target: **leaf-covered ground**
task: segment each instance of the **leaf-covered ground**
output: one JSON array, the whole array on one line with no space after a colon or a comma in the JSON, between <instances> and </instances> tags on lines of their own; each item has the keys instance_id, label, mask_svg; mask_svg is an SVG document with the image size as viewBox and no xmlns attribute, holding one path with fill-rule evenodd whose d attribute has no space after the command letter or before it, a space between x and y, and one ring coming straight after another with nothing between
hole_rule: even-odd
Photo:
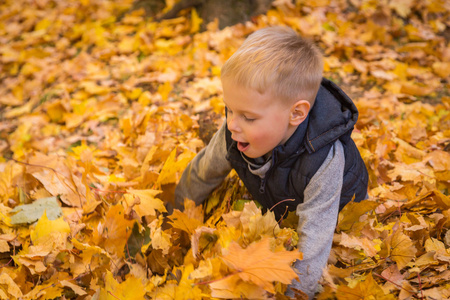
<instances>
[{"instance_id":1,"label":"leaf-covered ground","mask_svg":"<svg viewBox=\"0 0 450 300\"><path fill-rule=\"evenodd\" d=\"M283 298L286 285L295 276L288 265L301 255L296 249L295 218L289 218L279 225L270 213L264 214L251 202L245 189L233 173L211 197L203 209L186 202L187 209L167 216L164 203L172 200L174 186L187 163L208 141L222 121L223 112L220 67L252 31L270 25L287 25L317 42L325 53L325 76L334 80L353 98L361 114L353 136L368 167L370 178L369 201L349 204L340 214L328 270L323 273L321 299L450 299L450 96L449 2L444 0L365 0L275 1L272 9L251 22L219 30L217 24L209 24L205 32L199 32L200 20L194 10L185 10L180 17L158 23L146 18L143 11L132 10L133 1L71 0L4 0L0 4L0 299L120 299Z\"/></svg>"}]
</instances>

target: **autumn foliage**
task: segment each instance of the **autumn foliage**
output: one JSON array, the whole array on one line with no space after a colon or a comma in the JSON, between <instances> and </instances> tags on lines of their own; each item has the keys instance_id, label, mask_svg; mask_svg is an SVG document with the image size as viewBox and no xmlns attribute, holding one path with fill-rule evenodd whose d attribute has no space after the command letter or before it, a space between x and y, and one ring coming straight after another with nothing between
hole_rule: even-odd
<instances>
[{"instance_id":1,"label":"autumn foliage","mask_svg":"<svg viewBox=\"0 0 450 300\"><path fill-rule=\"evenodd\" d=\"M444 0L365 0L275 1L271 10L247 23L219 30L217 24L211 23L204 32L198 32L201 22L194 9L184 10L178 18L157 22L146 17L143 10L132 10L133 1L69 0L5 0L0 8L0 299L123 299L284 298L286 287L297 276L289 266L302 255L296 249L295 214L278 224L271 213L262 214L234 173L225 181L202 207L187 201L185 211L166 212L166 204L173 200L173 190L182 171L197 152L203 148L222 121L224 109L221 102L220 67L252 31L270 25L287 25L317 42L325 54L325 76L336 81L354 100L361 113L353 137L368 168L370 177L369 200L348 204L340 214L328 267L323 274L320 299L448 299L450 295L450 96L449 2Z\"/></svg>"}]
</instances>

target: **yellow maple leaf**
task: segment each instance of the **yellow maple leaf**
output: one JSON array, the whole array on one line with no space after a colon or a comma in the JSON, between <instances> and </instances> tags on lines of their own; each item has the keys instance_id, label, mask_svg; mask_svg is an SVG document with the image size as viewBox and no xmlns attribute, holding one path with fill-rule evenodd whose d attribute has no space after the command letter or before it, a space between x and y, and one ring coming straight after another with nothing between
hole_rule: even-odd
<instances>
[{"instance_id":1,"label":"yellow maple leaf","mask_svg":"<svg viewBox=\"0 0 450 300\"><path fill-rule=\"evenodd\" d=\"M393 0L389 2L389 7L396 11L396 13L400 16L404 18L411 12L411 9L413 5L414 0Z\"/></svg>"},{"instance_id":2,"label":"yellow maple leaf","mask_svg":"<svg viewBox=\"0 0 450 300\"><path fill-rule=\"evenodd\" d=\"M430 238L426 240L425 244L425 248L427 252L430 252L435 253L435 259L445 262L450 262L450 250L446 249L444 243L434 238Z\"/></svg>"},{"instance_id":3,"label":"yellow maple leaf","mask_svg":"<svg viewBox=\"0 0 450 300\"><path fill-rule=\"evenodd\" d=\"M450 208L450 197L437 190L433 190L431 194L433 200L437 203L439 207L446 210Z\"/></svg>"},{"instance_id":4,"label":"yellow maple leaf","mask_svg":"<svg viewBox=\"0 0 450 300\"><path fill-rule=\"evenodd\" d=\"M201 251L204 256L205 250L210 250L214 245L218 238L214 228L211 228L203 226L196 229L195 230L191 237L191 245L192 253L194 258L197 258L199 250L200 251L201 249Z\"/></svg>"},{"instance_id":5,"label":"yellow maple leaf","mask_svg":"<svg viewBox=\"0 0 450 300\"><path fill-rule=\"evenodd\" d=\"M365 299L369 300L370 299L385 300L396 299L393 294L385 294L381 286L379 286L373 277L371 272L365 279L357 283L353 289L348 286L342 285L338 287L338 291L336 295L338 300L358 300Z\"/></svg>"},{"instance_id":6,"label":"yellow maple leaf","mask_svg":"<svg viewBox=\"0 0 450 300\"><path fill-rule=\"evenodd\" d=\"M94 270L98 267L102 265L108 265L111 259L107 252L104 249L97 246L92 246L88 244L82 243L75 239L72 239L71 242L75 249L79 250L76 258L79 259L79 264L75 262L71 264L71 270L74 276L77 276L82 273L86 272L90 270Z\"/></svg>"},{"instance_id":7,"label":"yellow maple leaf","mask_svg":"<svg viewBox=\"0 0 450 300\"><path fill-rule=\"evenodd\" d=\"M118 45L118 50L122 53L127 54L125 53L130 53L137 50L139 46L139 42L137 40L134 36L124 36L121 41Z\"/></svg>"},{"instance_id":8,"label":"yellow maple leaf","mask_svg":"<svg viewBox=\"0 0 450 300\"><path fill-rule=\"evenodd\" d=\"M214 266L220 266L221 264L218 257L214 257L216 258L212 258L205 260L201 260L199 264L198 268L197 268L189 274L189 279L200 279L204 278L211 277L213 276L214 268Z\"/></svg>"},{"instance_id":9,"label":"yellow maple leaf","mask_svg":"<svg viewBox=\"0 0 450 300\"><path fill-rule=\"evenodd\" d=\"M258 211L256 214L251 213L248 216L248 212L245 207L240 218L241 221L243 234L247 242L257 241L260 237L269 236L276 236L280 229L277 221L276 221L274 213L270 211L263 215L262 214L259 208ZM244 206L251 205L256 206L254 202L249 203Z\"/></svg>"},{"instance_id":10,"label":"yellow maple leaf","mask_svg":"<svg viewBox=\"0 0 450 300\"><path fill-rule=\"evenodd\" d=\"M105 287L100 289L98 296L98 300L112 300L116 299L127 300L141 300L145 298L146 291L141 279L137 278L133 276L127 276L126 280L120 283L115 280L111 272L107 270L105 278Z\"/></svg>"},{"instance_id":11,"label":"yellow maple leaf","mask_svg":"<svg viewBox=\"0 0 450 300\"><path fill-rule=\"evenodd\" d=\"M195 8L193 8L191 12L191 27L190 31L191 33L195 33L199 31L200 30L200 26L203 22L203 20L199 17L197 12Z\"/></svg>"},{"instance_id":12,"label":"yellow maple leaf","mask_svg":"<svg viewBox=\"0 0 450 300\"><path fill-rule=\"evenodd\" d=\"M17 192L16 184L17 178L19 178L22 171L19 165L12 162L8 162L3 164L0 173L0 205L4 201L6 201L12 197L13 199ZM0 209L0 213L4 210Z\"/></svg>"},{"instance_id":13,"label":"yellow maple leaf","mask_svg":"<svg viewBox=\"0 0 450 300\"><path fill-rule=\"evenodd\" d=\"M11 251L10 250L10 247L7 241L2 239L1 240L1 235L0 237L0 253L7 252Z\"/></svg>"},{"instance_id":14,"label":"yellow maple leaf","mask_svg":"<svg viewBox=\"0 0 450 300\"><path fill-rule=\"evenodd\" d=\"M193 264L187 264L178 268L174 268L172 271L173 274L177 274L177 281L172 281L167 284L165 284L162 288L158 288L150 295L151 299L173 300L171 299L180 300L188 299L191 300L199 300L209 298L207 294L204 294L200 288L196 285L194 285L194 280L189 276L194 270Z\"/></svg>"},{"instance_id":15,"label":"yellow maple leaf","mask_svg":"<svg viewBox=\"0 0 450 300\"><path fill-rule=\"evenodd\" d=\"M400 89L401 92L409 95L418 96L424 96L428 95L434 91L436 89L432 86L426 85L418 83L407 81L406 82L402 82L401 91Z\"/></svg>"},{"instance_id":16,"label":"yellow maple leaf","mask_svg":"<svg viewBox=\"0 0 450 300\"><path fill-rule=\"evenodd\" d=\"M291 263L297 259L302 259L302 254L297 251L288 251L284 250L276 252L270 251L270 238L265 238L260 241L252 244L245 249L242 248L234 241L227 250L227 254L222 256L222 260L237 273L232 276L238 276L245 281L254 283L259 286L272 293L275 291L272 282L275 281L288 284L294 279L298 277L291 267Z\"/></svg>"},{"instance_id":17,"label":"yellow maple leaf","mask_svg":"<svg viewBox=\"0 0 450 300\"><path fill-rule=\"evenodd\" d=\"M138 215L140 217L152 215L150 216L156 216L156 210L163 212L167 211L162 200L155 198L155 196L162 192L159 190L154 190L150 189L144 190L137 190L129 189L124 196L126 200L127 205L131 207Z\"/></svg>"},{"instance_id":18,"label":"yellow maple leaf","mask_svg":"<svg viewBox=\"0 0 450 300\"><path fill-rule=\"evenodd\" d=\"M434 62L432 66L434 72L439 76L443 78L448 78L450 75L450 62Z\"/></svg>"},{"instance_id":19,"label":"yellow maple leaf","mask_svg":"<svg viewBox=\"0 0 450 300\"><path fill-rule=\"evenodd\" d=\"M24 295L23 299L53 299L60 298L64 291L63 288L60 287L51 282L35 286L34 289L29 292L25 295Z\"/></svg>"},{"instance_id":20,"label":"yellow maple leaf","mask_svg":"<svg viewBox=\"0 0 450 300\"><path fill-rule=\"evenodd\" d=\"M31 236L31 240L35 245L40 240L44 239L52 233L59 233L63 234L61 238L67 237L68 233L70 233L70 227L68 223L61 217L55 220L48 220L47 216L45 211L37 223L35 229L31 231L30 238Z\"/></svg>"},{"instance_id":21,"label":"yellow maple leaf","mask_svg":"<svg viewBox=\"0 0 450 300\"><path fill-rule=\"evenodd\" d=\"M153 249L160 249L162 250L164 255L167 255L172 244L171 241L171 236L162 229L161 226L162 222L161 219L155 219L149 226L151 230L150 234L151 240L151 245Z\"/></svg>"},{"instance_id":22,"label":"yellow maple leaf","mask_svg":"<svg viewBox=\"0 0 450 300\"><path fill-rule=\"evenodd\" d=\"M173 88L171 83L167 81L163 84L161 84L158 88L157 92L161 97L164 102L168 100L169 95Z\"/></svg>"},{"instance_id":23,"label":"yellow maple leaf","mask_svg":"<svg viewBox=\"0 0 450 300\"><path fill-rule=\"evenodd\" d=\"M172 214L173 215L168 216L170 224L172 225L172 227L180 229L190 234L191 235L194 233L195 229L201 226L202 222L197 219L189 218L187 214L180 211L181 210L175 209Z\"/></svg>"},{"instance_id":24,"label":"yellow maple leaf","mask_svg":"<svg viewBox=\"0 0 450 300\"><path fill-rule=\"evenodd\" d=\"M163 167L157 180L157 184L161 184L162 185L172 183L176 183L178 180L178 174L183 171L191 160L196 154L190 151L186 151L179 155L177 159L177 154L178 148L174 148L171 152L165 162Z\"/></svg>"}]
</instances>

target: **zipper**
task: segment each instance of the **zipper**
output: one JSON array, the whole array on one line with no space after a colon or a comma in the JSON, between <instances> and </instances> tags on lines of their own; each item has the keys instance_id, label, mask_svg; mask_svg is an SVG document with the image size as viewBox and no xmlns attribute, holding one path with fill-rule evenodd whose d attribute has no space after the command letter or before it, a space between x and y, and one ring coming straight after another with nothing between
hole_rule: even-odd
<instances>
[{"instance_id":1,"label":"zipper","mask_svg":"<svg viewBox=\"0 0 450 300\"><path fill-rule=\"evenodd\" d=\"M261 181L259 191L262 195L265 191L266 176L265 175L262 179L261 177Z\"/></svg>"},{"instance_id":2,"label":"zipper","mask_svg":"<svg viewBox=\"0 0 450 300\"><path fill-rule=\"evenodd\" d=\"M265 193L265 188L267 180L267 179L270 175L277 161L277 152L274 150L272 153L272 161L271 166L264 176L261 180L259 191L261 194Z\"/></svg>"}]
</instances>

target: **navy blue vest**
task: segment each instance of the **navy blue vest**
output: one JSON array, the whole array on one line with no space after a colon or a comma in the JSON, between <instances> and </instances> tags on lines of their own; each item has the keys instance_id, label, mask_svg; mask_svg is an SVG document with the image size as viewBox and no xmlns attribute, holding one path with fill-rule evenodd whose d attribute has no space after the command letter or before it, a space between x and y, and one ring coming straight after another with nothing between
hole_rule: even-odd
<instances>
[{"instance_id":1,"label":"navy blue vest","mask_svg":"<svg viewBox=\"0 0 450 300\"><path fill-rule=\"evenodd\" d=\"M354 142L351 138L351 134L358 117L358 112L353 102L341 89L332 82L324 78L322 82L314 104L307 118L284 145L280 145L272 150L272 163L263 180L249 171L247 162L243 159L237 147L237 143L231 139L231 132L226 128L227 158L252 196L265 208L273 211L277 219L287 215L288 211L295 210L298 204L303 202L304 191L310 180L320 167L327 156L334 142L338 139L343 143L345 157L345 163L343 183L340 202L340 211L354 196L354 201L361 201L367 196L368 174L366 167ZM287 199L295 199L295 201L286 201L278 203Z\"/></svg>"}]
</instances>

